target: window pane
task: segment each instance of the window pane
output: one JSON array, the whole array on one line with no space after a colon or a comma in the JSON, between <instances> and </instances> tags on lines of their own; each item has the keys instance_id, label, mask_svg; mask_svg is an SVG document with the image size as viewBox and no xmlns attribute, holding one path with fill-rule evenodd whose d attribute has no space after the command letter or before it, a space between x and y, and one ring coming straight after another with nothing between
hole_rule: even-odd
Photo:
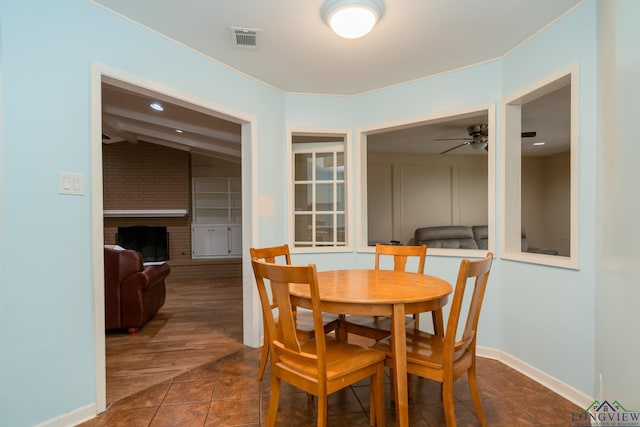
<instances>
[{"instance_id":1,"label":"window pane","mask_svg":"<svg viewBox=\"0 0 640 427\"><path fill-rule=\"evenodd\" d=\"M334 211L333 188L334 184L316 184L316 211Z\"/></svg>"},{"instance_id":2,"label":"window pane","mask_svg":"<svg viewBox=\"0 0 640 427\"><path fill-rule=\"evenodd\" d=\"M337 183L336 186L337 197L336 200L336 210L339 211L344 211L345 209L344 183Z\"/></svg>"},{"instance_id":3,"label":"window pane","mask_svg":"<svg viewBox=\"0 0 640 427\"><path fill-rule=\"evenodd\" d=\"M316 153L316 180L333 180L334 176L333 171L333 153Z\"/></svg>"},{"instance_id":4,"label":"window pane","mask_svg":"<svg viewBox=\"0 0 640 427\"><path fill-rule=\"evenodd\" d=\"M312 211L312 184L295 184L295 212L304 211Z\"/></svg>"},{"instance_id":5,"label":"window pane","mask_svg":"<svg viewBox=\"0 0 640 427\"><path fill-rule=\"evenodd\" d=\"M345 243L345 215L343 214L337 214L336 218L337 222L336 226L337 234L337 241L343 243Z\"/></svg>"},{"instance_id":6,"label":"window pane","mask_svg":"<svg viewBox=\"0 0 640 427\"><path fill-rule=\"evenodd\" d=\"M301 154L295 154L295 181L303 181L312 179L312 170L310 166L312 161L312 154L308 153Z\"/></svg>"},{"instance_id":7,"label":"window pane","mask_svg":"<svg viewBox=\"0 0 640 427\"><path fill-rule=\"evenodd\" d=\"M316 216L316 242L331 242L334 240L333 231L333 214L320 214Z\"/></svg>"},{"instance_id":8,"label":"window pane","mask_svg":"<svg viewBox=\"0 0 640 427\"><path fill-rule=\"evenodd\" d=\"M344 154L343 152L340 152L336 153L337 160L336 169L337 175L336 179L339 180L344 180Z\"/></svg>"},{"instance_id":9,"label":"window pane","mask_svg":"<svg viewBox=\"0 0 640 427\"><path fill-rule=\"evenodd\" d=\"M312 242L312 215L295 215L294 219L295 221L295 235L294 240L297 242Z\"/></svg>"}]
</instances>

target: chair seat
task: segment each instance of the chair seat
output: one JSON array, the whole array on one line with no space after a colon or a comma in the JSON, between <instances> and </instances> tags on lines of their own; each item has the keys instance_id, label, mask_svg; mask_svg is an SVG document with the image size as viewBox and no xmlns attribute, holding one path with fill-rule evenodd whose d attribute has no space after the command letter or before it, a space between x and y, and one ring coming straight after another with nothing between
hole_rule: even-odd
<instances>
[{"instance_id":1,"label":"chair seat","mask_svg":"<svg viewBox=\"0 0 640 427\"><path fill-rule=\"evenodd\" d=\"M391 325L392 327L391 317L385 316L347 315L344 320L347 332L363 336L378 340L388 337L391 333ZM413 316L405 316L405 326L408 327L414 322Z\"/></svg>"},{"instance_id":2,"label":"chair seat","mask_svg":"<svg viewBox=\"0 0 640 427\"><path fill-rule=\"evenodd\" d=\"M327 377L327 381L337 380L351 373L359 370L376 363L384 361L386 356L385 353L374 349L362 347L358 345L348 343L329 336L325 336ZM318 366L316 360L310 360L308 363L293 359L283 354L278 362L278 366L287 370L291 369L298 372L302 372L310 377L318 377ZM301 351L311 354L316 354L316 344L314 339L301 343Z\"/></svg>"},{"instance_id":3,"label":"chair seat","mask_svg":"<svg viewBox=\"0 0 640 427\"><path fill-rule=\"evenodd\" d=\"M312 311L298 307L296 314L296 329L299 335L302 334L308 334L305 336L311 337L313 334L314 328ZM339 315L330 313L322 313L322 318L326 334L336 329L339 319Z\"/></svg>"},{"instance_id":4,"label":"chair seat","mask_svg":"<svg viewBox=\"0 0 640 427\"><path fill-rule=\"evenodd\" d=\"M365 316L349 315L345 317L345 321L350 324L378 329L387 331L391 331L391 316ZM410 326L414 321L414 317L407 315L405 318L405 326Z\"/></svg>"},{"instance_id":5,"label":"chair seat","mask_svg":"<svg viewBox=\"0 0 640 427\"><path fill-rule=\"evenodd\" d=\"M443 365L444 343L444 337L437 336L430 333L418 330L412 330L407 332L406 337L406 343L407 361L417 365L435 368L439 368ZM391 354L391 342L390 338L384 338L371 347L387 354ZM453 357L453 361L455 362L462 358L467 353L467 347L460 341L456 346Z\"/></svg>"}]
</instances>

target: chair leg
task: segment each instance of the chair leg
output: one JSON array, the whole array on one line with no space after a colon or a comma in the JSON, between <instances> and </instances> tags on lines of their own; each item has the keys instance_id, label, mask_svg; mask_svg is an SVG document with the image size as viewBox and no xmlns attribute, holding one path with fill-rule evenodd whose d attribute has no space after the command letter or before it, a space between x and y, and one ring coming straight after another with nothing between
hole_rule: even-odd
<instances>
[{"instance_id":1,"label":"chair leg","mask_svg":"<svg viewBox=\"0 0 640 427\"><path fill-rule=\"evenodd\" d=\"M269 344L265 343L263 346L261 355L259 368L258 375L258 380L262 379L265 371L269 353Z\"/></svg>"},{"instance_id":2,"label":"chair leg","mask_svg":"<svg viewBox=\"0 0 640 427\"><path fill-rule=\"evenodd\" d=\"M394 378L394 372L393 368L389 368L390 378L390 395L392 403L397 401L397 395Z\"/></svg>"},{"instance_id":3,"label":"chair leg","mask_svg":"<svg viewBox=\"0 0 640 427\"><path fill-rule=\"evenodd\" d=\"M377 370L377 373L370 378L371 383L370 402L370 426L384 427L385 423L384 400L384 365L380 364Z\"/></svg>"},{"instance_id":4,"label":"chair leg","mask_svg":"<svg viewBox=\"0 0 640 427\"><path fill-rule=\"evenodd\" d=\"M318 406L317 410L318 414L317 419L317 427L326 427L327 423L328 409L328 397L325 393L324 395L318 395Z\"/></svg>"},{"instance_id":5,"label":"chair leg","mask_svg":"<svg viewBox=\"0 0 640 427\"><path fill-rule=\"evenodd\" d=\"M281 383L280 379L272 375L271 386L267 419L266 426L270 427L274 426L277 418L279 403Z\"/></svg>"},{"instance_id":6,"label":"chair leg","mask_svg":"<svg viewBox=\"0 0 640 427\"><path fill-rule=\"evenodd\" d=\"M472 399L476 412L478 418L482 427L486 427L487 426L485 415L483 411L477 380L475 363L473 363L468 372L468 382L471 395Z\"/></svg>"},{"instance_id":7,"label":"chair leg","mask_svg":"<svg viewBox=\"0 0 640 427\"><path fill-rule=\"evenodd\" d=\"M445 419L447 427L456 427L456 423L454 407L453 384L453 380L446 380L443 382L442 391L443 403Z\"/></svg>"}]
</instances>

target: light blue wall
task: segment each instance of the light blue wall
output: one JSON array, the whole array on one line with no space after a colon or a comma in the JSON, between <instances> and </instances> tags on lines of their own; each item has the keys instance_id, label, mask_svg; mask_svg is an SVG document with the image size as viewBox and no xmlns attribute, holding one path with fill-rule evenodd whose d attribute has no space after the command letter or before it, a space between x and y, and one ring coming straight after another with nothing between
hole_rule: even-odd
<instances>
[{"instance_id":1,"label":"light blue wall","mask_svg":"<svg viewBox=\"0 0 640 427\"><path fill-rule=\"evenodd\" d=\"M596 1L590 1L502 60L441 76L354 97L284 95L104 11L85 0L63 0L53 3L30 0L17 2L0 1L0 54L2 94L0 259L0 308L2 355L0 362L0 425L31 426L95 402L91 238L91 195L73 197L57 195L57 173L65 170L90 174L90 72L92 60L256 117L257 141L257 194L272 200L275 212L258 217L255 243L267 245L287 239L286 129L315 128L356 128L494 102L577 60L580 68L580 269L576 271L496 260L483 312L479 344L501 349L589 395L594 393L595 372L605 372L617 399L626 399L634 385L624 377L635 368L626 353L638 356L638 334L619 325L639 325L633 306L639 292L627 266L611 274L603 265L596 274L596 172ZM372 254L294 255L295 262L317 262L320 269L370 266ZM617 16L624 23L617 49L625 56L635 48L624 43L628 33L637 41L638 31L625 13L638 13L637 7L627 0ZM631 155L606 168L610 181L619 168L629 194L635 190L629 182L639 182ZM429 261L429 270L453 281L459 259L439 256ZM639 154L630 144L638 133L626 126L627 143L618 143L624 154ZM634 77L620 70L619 96L635 83ZM601 339L609 348L618 345L624 355L600 347ZM638 201L627 201L625 206L638 214ZM632 108L628 99L617 104L620 109ZM638 242L638 227L633 221L633 242ZM638 71L638 59L635 53L632 71ZM614 207L603 212L615 219Z\"/></svg>"},{"instance_id":2,"label":"light blue wall","mask_svg":"<svg viewBox=\"0 0 640 427\"><path fill-rule=\"evenodd\" d=\"M595 396L611 401L618 400L628 409L640 411L640 369L637 364L640 359L640 279L638 274L640 227L640 199L638 195L640 147L638 140L638 118L640 114L640 48L640 28L637 24L640 13L640 2L633 0L621 0L614 2L598 2L599 19L598 24L599 79L598 84L599 145L597 150L598 160L598 215L597 234L599 241L597 252L595 323L596 385L601 373L603 391Z\"/></svg>"},{"instance_id":3,"label":"light blue wall","mask_svg":"<svg viewBox=\"0 0 640 427\"><path fill-rule=\"evenodd\" d=\"M506 351L587 393L593 393L594 336L593 321L595 280L594 273L596 240L594 231L597 217L595 211L595 183L596 123L595 12L595 2L589 2L513 55L513 61L505 61L504 81L506 94L540 79L545 73L549 73L577 61L580 85L579 102L579 207L578 211L580 267L579 271L543 269L513 263L505 268L504 287L504 323L510 326L505 332ZM544 348L554 347L558 354L540 351L543 336L550 338ZM534 67L522 67L525 63L541 65ZM545 307L539 312L531 307ZM523 328L537 325L530 331ZM560 333L550 334L557 329Z\"/></svg>"},{"instance_id":4,"label":"light blue wall","mask_svg":"<svg viewBox=\"0 0 640 427\"><path fill-rule=\"evenodd\" d=\"M91 131L91 67L93 61L112 68L259 118L257 139L259 160L268 166L272 153L271 146L282 141L284 136L283 94L119 18L85 0L49 2L26 0L0 3L2 72L2 248L2 301L8 306L2 313L2 383L0 424L14 427L31 426L90 404L96 400L93 327L90 151ZM59 170L85 173L87 194L83 196L60 196L56 188ZM269 176L261 166L260 173Z\"/></svg>"},{"instance_id":5,"label":"light blue wall","mask_svg":"<svg viewBox=\"0 0 640 427\"><path fill-rule=\"evenodd\" d=\"M577 62L580 86L579 101L579 193L578 204L580 269L576 271L551 268L506 261L502 263L502 300L503 350L566 383L588 394L593 394L594 344L594 302L595 282L594 271L596 242L595 237L595 176L594 172L596 147L595 106L596 61L595 42L595 2L588 2L507 57L503 62L503 89L506 96L519 91L551 74Z\"/></svg>"}]
</instances>

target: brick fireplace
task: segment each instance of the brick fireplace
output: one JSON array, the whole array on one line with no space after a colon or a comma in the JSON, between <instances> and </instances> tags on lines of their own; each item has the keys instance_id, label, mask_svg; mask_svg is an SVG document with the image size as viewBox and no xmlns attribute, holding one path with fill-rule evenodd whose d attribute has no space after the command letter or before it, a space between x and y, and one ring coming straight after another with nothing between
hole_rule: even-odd
<instances>
[{"instance_id":1,"label":"brick fireplace","mask_svg":"<svg viewBox=\"0 0 640 427\"><path fill-rule=\"evenodd\" d=\"M143 142L136 143L121 142L110 144L103 144L103 202L105 212L104 223L104 244L117 244L116 237L119 227L145 226L152 227L165 227L170 236L169 245L169 263L172 270L167 280L213 278L220 277L237 277L241 275L241 259L220 260L212 259L195 260L191 258L191 160L188 152Z\"/></svg>"}]
</instances>

